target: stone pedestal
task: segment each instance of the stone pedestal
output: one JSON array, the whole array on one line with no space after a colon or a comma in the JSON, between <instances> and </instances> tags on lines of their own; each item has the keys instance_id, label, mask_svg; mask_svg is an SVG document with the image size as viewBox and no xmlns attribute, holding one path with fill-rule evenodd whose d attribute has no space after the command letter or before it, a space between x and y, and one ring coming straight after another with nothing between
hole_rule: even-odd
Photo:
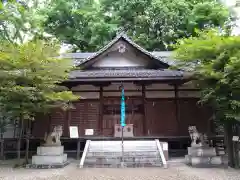
<instances>
[{"instance_id":1,"label":"stone pedestal","mask_svg":"<svg viewBox=\"0 0 240 180\"><path fill-rule=\"evenodd\" d=\"M26 165L26 168L42 168L46 169L53 168L60 168L64 167L69 164L67 160L67 154L64 154L64 147L62 146L41 146L37 148L37 155L32 156L32 164L30 164Z\"/></svg>"},{"instance_id":2,"label":"stone pedestal","mask_svg":"<svg viewBox=\"0 0 240 180\"><path fill-rule=\"evenodd\" d=\"M195 147L188 147L188 155L185 156L185 160L186 164L187 164L194 167L218 167L222 166L223 167L228 167L227 158L224 158L224 156L217 156L216 153L216 149L212 147L206 146L197 146Z\"/></svg>"}]
</instances>

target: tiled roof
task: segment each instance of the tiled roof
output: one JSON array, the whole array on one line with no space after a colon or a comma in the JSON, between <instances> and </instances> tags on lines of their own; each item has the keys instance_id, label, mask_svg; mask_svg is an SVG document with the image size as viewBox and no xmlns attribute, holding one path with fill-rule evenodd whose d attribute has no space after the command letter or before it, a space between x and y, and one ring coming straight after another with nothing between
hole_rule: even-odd
<instances>
[{"instance_id":1,"label":"tiled roof","mask_svg":"<svg viewBox=\"0 0 240 180\"><path fill-rule=\"evenodd\" d=\"M83 79L94 78L161 78L179 78L183 77L183 73L182 71L168 70L169 69L162 70L142 69L128 69L116 70L110 69L112 70L89 70L85 71L83 70L76 70L71 72L70 75L70 79L78 79L85 78Z\"/></svg>"},{"instance_id":2,"label":"tiled roof","mask_svg":"<svg viewBox=\"0 0 240 180\"><path fill-rule=\"evenodd\" d=\"M65 58L80 59L84 59L89 57L93 55L94 54L96 53L90 52L78 52L76 53L66 53L61 55L61 57Z\"/></svg>"}]
</instances>

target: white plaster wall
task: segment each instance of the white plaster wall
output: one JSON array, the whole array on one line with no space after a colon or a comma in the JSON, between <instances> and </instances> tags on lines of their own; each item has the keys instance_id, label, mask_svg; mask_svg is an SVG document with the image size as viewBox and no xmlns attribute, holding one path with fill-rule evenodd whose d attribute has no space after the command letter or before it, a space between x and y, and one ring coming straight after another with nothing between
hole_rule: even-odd
<instances>
[{"instance_id":1,"label":"white plaster wall","mask_svg":"<svg viewBox=\"0 0 240 180\"><path fill-rule=\"evenodd\" d=\"M131 52L123 53L124 54L117 52L113 52L115 53L110 53L106 56L105 56L101 59L97 61L97 62L93 64L93 67L143 67L147 66L148 62L140 57L137 57L130 53Z\"/></svg>"}]
</instances>

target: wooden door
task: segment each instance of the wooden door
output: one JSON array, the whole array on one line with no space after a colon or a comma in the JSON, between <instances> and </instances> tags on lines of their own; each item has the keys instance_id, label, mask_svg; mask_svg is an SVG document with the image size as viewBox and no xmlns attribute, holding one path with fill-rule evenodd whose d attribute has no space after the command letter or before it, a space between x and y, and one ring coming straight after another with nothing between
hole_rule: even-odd
<instances>
[{"instance_id":1,"label":"wooden door","mask_svg":"<svg viewBox=\"0 0 240 180\"><path fill-rule=\"evenodd\" d=\"M105 98L104 102L103 111L103 135L106 136L113 136L114 134L114 128L115 124L120 124L121 113L120 106L120 98ZM141 99L139 98L126 97L126 102L125 100L126 106L126 111L125 109L126 115L125 114L126 120L126 124L133 124L134 128L134 136L141 136L143 133L143 128L142 124L143 112Z\"/></svg>"}]
</instances>

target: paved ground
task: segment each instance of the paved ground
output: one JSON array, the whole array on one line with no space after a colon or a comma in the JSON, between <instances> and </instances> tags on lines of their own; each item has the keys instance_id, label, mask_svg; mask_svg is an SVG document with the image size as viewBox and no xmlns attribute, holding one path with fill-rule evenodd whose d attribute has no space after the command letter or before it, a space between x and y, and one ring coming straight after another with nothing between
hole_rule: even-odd
<instances>
[{"instance_id":1,"label":"paved ground","mask_svg":"<svg viewBox=\"0 0 240 180\"><path fill-rule=\"evenodd\" d=\"M239 171L231 169L215 169L217 168L207 169L191 168L178 161L171 162L168 169L152 168L146 168L124 169L81 169L77 168L77 162L72 160L72 163L63 169L55 170L50 169L44 170L16 169L11 168L9 163L0 166L0 180L240 180L240 169Z\"/></svg>"}]
</instances>

